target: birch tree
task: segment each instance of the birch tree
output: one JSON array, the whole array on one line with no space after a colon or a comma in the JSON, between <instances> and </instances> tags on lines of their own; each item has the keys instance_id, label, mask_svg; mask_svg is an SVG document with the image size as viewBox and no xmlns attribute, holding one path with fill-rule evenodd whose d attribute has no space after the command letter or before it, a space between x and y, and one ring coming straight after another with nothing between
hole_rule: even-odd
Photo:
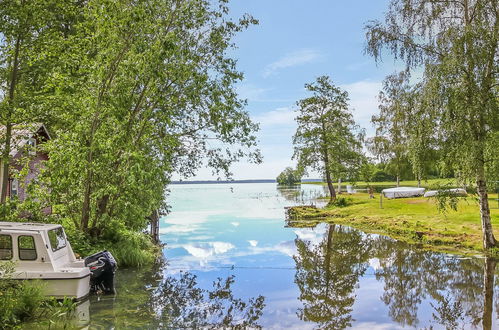
<instances>
[{"instance_id":1,"label":"birch tree","mask_svg":"<svg viewBox=\"0 0 499 330\"><path fill-rule=\"evenodd\" d=\"M498 160L499 149L492 144L499 128L498 91L497 79L499 70L498 63L499 3L495 0L391 0L384 22L372 21L366 24L367 53L380 60L383 49L387 48L396 58L405 61L408 68L425 67L424 92L426 98L432 101L427 103L433 105L427 109L433 114L433 130L438 138L446 166L455 171L456 175L464 181L472 181L477 190L483 235L483 246L486 250L496 245L496 240L493 234L487 191L488 181L486 174L488 166Z\"/></svg>"},{"instance_id":2,"label":"birch tree","mask_svg":"<svg viewBox=\"0 0 499 330\"><path fill-rule=\"evenodd\" d=\"M372 117L372 122L376 129L376 135L372 140L372 151L379 157L393 165L393 173L395 173L397 188L400 184L402 168L407 158L407 151L408 125L410 110L408 106L408 96L410 88L408 81L408 72L404 71L387 76L383 82L383 88L378 97L380 113Z\"/></svg>"},{"instance_id":3,"label":"birch tree","mask_svg":"<svg viewBox=\"0 0 499 330\"><path fill-rule=\"evenodd\" d=\"M311 168L322 173L326 179L330 196L330 202L334 202L336 198L336 193L333 183L333 177L339 178L343 175L351 175L359 169L361 164L363 131L355 124L348 102L348 93L335 86L328 76L321 76L313 83L304 85L306 89L314 95L297 102L299 114L296 119L298 127L293 138L294 150L294 158L298 159L298 168Z\"/></svg>"}]
</instances>

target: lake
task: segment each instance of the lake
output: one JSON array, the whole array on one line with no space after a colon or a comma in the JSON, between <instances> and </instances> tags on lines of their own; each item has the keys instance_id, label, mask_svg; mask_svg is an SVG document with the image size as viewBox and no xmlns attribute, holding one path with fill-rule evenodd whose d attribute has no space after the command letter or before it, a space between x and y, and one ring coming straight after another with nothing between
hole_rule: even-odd
<instances>
[{"instance_id":1,"label":"lake","mask_svg":"<svg viewBox=\"0 0 499 330\"><path fill-rule=\"evenodd\" d=\"M271 183L245 184L195 184L172 185L168 200L172 212L161 220L161 237L164 247L165 261L152 269L137 271L119 269L117 275L117 296L94 296L80 308L84 311L80 324L103 329L120 328L217 328L228 326L299 329L403 329L411 328L426 329L498 329L499 292L494 259L461 257L427 251L383 236L368 234L343 226L318 222L286 221L285 206L314 203L315 197L325 194L323 186L313 185L282 189Z\"/></svg>"}]
</instances>

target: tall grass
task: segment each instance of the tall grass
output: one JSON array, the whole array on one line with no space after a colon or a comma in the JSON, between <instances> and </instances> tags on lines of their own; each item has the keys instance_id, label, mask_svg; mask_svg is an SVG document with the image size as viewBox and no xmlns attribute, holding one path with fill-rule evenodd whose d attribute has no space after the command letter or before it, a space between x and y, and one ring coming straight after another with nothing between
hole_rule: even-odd
<instances>
[{"instance_id":1,"label":"tall grass","mask_svg":"<svg viewBox=\"0 0 499 330\"><path fill-rule=\"evenodd\" d=\"M15 270L15 262L0 262L0 273L2 277L0 280L0 329L10 329L18 327L23 322L36 320L46 324L50 324L52 318L60 319L64 315L70 315L76 305L69 298L61 302L51 298L47 298L45 295L43 282L39 281L24 281L12 279L12 274Z\"/></svg>"},{"instance_id":2,"label":"tall grass","mask_svg":"<svg viewBox=\"0 0 499 330\"><path fill-rule=\"evenodd\" d=\"M105 229L100 237L96 238L85 234L74 226L71 221L67 220L63 222L64 228L73 249L79 256L84 257L103 250L107 250L111 252L120 267L135 267L139 268L153 263L159 255L160 248L153 243L149 235L143 232L139 232L125 228L122 224L116 223L109 224L108 228Z\"/></svg>"}]
</instances>

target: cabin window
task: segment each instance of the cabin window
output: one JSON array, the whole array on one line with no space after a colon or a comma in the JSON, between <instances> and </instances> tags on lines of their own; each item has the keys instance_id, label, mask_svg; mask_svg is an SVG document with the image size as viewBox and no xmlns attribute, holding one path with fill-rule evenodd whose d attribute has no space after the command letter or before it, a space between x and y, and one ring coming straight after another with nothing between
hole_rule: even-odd
<instances>
[{"instance_id":1,"label":"cabin window","mask_svg":"<svg viewBox=\"0 0 499 330\"><path fill-rule=\"evenodd\" d=\"M49 231L48 234L52 250L54 252L63 248L66 247L66 240L64 234L63 228L62 227L58 227Z\"/></svg>"},{"instance_id":2,"label":"cabin window","mask_svg":"<svg viewBox=\"0 0 499 330\"><path fill-rule=\"evenodd\" d=\"M11 195L9 196L13 197L18 195L19 183L17 179L13 179L11 182Z\"/></svg>"},{"instance_id":3,"label":"cabin window","mask_svg":"<svg viewBox=\"0 0 499 330\"><path fill-rule=\"evenodd\" d=\"M19 259L22 260L36 260L37 256L34 238L33 236L24 236L24 235L18 237L18 245Z\"/></svg>"},{"instance_id":4,"label":"cabin window","mask_svg":"<svg viewBox=\"0 0 499 330\"><path fill-rule=\"evenodd\" d=\"M27 148L29 155L36 155L36 139L34 138L29 138L26 143Z\"/></svg>"},{"instance_id":5,"label":"cabin window","mask_svg":"<svg viewBox=\"0 0 499 330\"><path fill-rule=\"evenodd\" d=\"M13 252L12 243L12 237L9 235L0 235L0 260L8 260L12 259Z\"/></svg>"}]
</instances>

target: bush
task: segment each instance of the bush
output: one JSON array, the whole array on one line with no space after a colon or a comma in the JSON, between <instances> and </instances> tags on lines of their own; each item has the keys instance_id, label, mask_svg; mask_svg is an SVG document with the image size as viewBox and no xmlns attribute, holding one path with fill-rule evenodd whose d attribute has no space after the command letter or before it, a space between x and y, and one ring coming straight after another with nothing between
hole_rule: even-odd
<instances>
[{"instance_id":1,"label":"bush","mask_svg":"<svg viewBox=\"0 0 499 330\"><path fill-rule=\"evenodd\" d=\"M121 233L119 239L114 243L107 247L107 248L113 255L116 258L118 265L123 266L140 267L153 263L158 255L159 250L157 246L153 244L149 236L144 233L126 231Z\"/></svg>"},{"instance_id":2,"label":"bush","mask_svg":"<svg viewBox=\"0 0 499 330\"><path fill-rule=\"evenodd\" d=\"M287 167L284 171L280 173L276 180L279 185L293 185L299 183L300 183L302 175L300 171L299 170L295 170L291 167Z\"/></svg>"},{"instance_id":3,"label":"bush","mask_svg":"<svg viewBox=\"0 0 499 330\"><path fill-rule=\"evenodd\" d=\"M0 281L0 328L5 329L11 328L24 321L35 317L45 299L41 283L36 281L22 281L10 279L15 269L15 264L11 262L0 263L0 272L3 277Z\"/></svg>"},{"instance_id":4,"label":"bush","mask_svg":"<svg viewBox=\"0 0 499 330\"><path fill-rule=\"evenodd\" d=\"M330 207L344 207L348 206L352 204L352 199L343 197L340 197L335 200L336 201L330 202L329 202L327 206Z\"/></svg>"},{"instance_id":5,"label":"bush","mask_svg":"<svg viewBox=\"0 0 499 330\"><path fill-rule=\"evenodd\" d=\"M152 241L148 234L131 230L127 228L121 223L117 221L111 222L102 233L99 238L92 237L83 233L73 225L71 221L66 220L63 225L74 252L83 257L88 256L97 252L104 250L110 251L120 267L141 267L153 263L158 255L159 249Z\"/></svg>"},{"instance_id":6,"label":"bush","mask_svg":"<svg viewBox=\"0 0 499 330\"><path fill-rule=\"evenodd\" d=\"M372 181L375 182L380 182L395 181L396 179L394 176L382 170L378 169L379 170L376 170L372 176Z\"/></svg>"}]
</instances>

